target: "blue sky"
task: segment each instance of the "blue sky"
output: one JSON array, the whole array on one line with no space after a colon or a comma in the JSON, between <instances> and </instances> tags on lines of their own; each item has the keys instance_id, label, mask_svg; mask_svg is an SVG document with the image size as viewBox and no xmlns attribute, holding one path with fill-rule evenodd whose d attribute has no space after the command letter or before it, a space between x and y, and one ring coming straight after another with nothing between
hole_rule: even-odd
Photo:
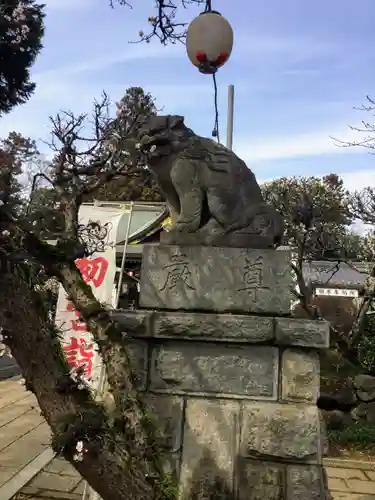
<instances>
[{"instance_id":1,"label":"blue sky","mask_svg":"<svg viewBox=\"0 0 375 500\"><path fill-rule=\"evenodd\" d=\"M375 158L363 150L338 148L329 136L350 140L354 135L347 126L359 124L362 118L369 118L352 108L364 103L366 94L375 95L375 32L373 28L375 13L375 0L317 0L310 2L291 0L243 1L213 0L213 7L230 20L236 36L232 58L218 74L221 135L225 140L227 84L235 84L235 108L234 149L255 172L260 181L288 175L322 175L333 172L343 175L347 187L353 189L375 183ZM147 17L153 14L154 4L153 0L133 0L134 9L120 8L110 10L106 0L47 0L45 47L34 68L33 75L38 86L30 102L0 120L0 135L13 129L38 139L47 138L50 126L48 117L63 108L79 112L89 111L93 99L104 89L114 101L119 99L128 86L142 86L156 97L158 106L168 113L184 114L188 125L202 135L210 136L214 119L212 82L210 77L202 75L189 63L183 46L162 47L156 40L149 44L128 44L129 40L137 39L138 30L147 27ZM198 10L181 11L183 19L192 19Z\"/></svg>"}]
</instances>

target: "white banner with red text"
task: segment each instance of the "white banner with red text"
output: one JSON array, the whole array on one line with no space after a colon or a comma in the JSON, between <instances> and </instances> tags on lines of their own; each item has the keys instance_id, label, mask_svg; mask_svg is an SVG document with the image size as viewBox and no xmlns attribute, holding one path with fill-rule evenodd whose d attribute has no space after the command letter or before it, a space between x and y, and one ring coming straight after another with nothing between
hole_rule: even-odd
<instances>
[{"instance_id":1,"label":"white banner with red text","mask_svg":"<svg viewBox=\"0 0 375 500\"><path fill-rule=\"evenodd\" d=\"M98 301L110 307L113 307L114 285L116 273L116 244L118 240L118 233L122 218L128 213L125 207L116 210L99 207L82 205L80 210L79 217L79 223L82 227L94 222L98 224L91 239L95 239L95 235L100 233L99 250L94 252L90 257L76 260L76 264L85 282L90 285L94 294ZM60 285L56 311L55 322L61 333L61 342L68 363L72 370L80 370L84 381L94 390L98 389L100 382L102 366L101 359L96 345L85 323L80 320L80 313L74 307L62 286Z\"/></svg>"}]
</instances>

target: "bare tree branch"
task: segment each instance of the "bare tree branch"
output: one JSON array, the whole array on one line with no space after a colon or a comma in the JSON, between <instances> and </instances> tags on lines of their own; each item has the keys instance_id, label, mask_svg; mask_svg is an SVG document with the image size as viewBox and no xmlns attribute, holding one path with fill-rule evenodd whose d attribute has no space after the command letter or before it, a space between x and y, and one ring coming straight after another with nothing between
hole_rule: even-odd
<instances>
[{"instance_id":1,"label":"bare tree branch","mask_svg":"<svg viewBox=\"0 0 375 500\"><path fill-rule=\"evenodd\" d=\"M370 150L370 154L375 154L371 151L375 150L375 124L370 122L366 120L362 120L361 123L362 126L356 127L352 126L348 127L353 131L361 133L366 134L364 138L360 140L356 141L344 141L337 138L331 137L334 141L338 147L360 147L365 148ZM370 113L375 117L375 101L373 100L367 95L366 97L367 105L363 105L360 107L354 107L353 109L363 112Z\"/></svg>"},{"instance_id":2,"label":"bare tree branch","mask_svg":"<svg viewBox=\"0 0 375 500\"><path fill-rule=\"evenodd\" d=\"M155 14L148 17L148 23L151 27L149 32L141 30L139 33L139 40L133 43L150 42L152 38L156 38L164 45L170 43L174 44L178 42L184 43L186 32L187 22L177 20L177 15L179 11L194 6L199 7L204 10L211 10L211 0L154 0L155 10ZM113 7L117 4L133 9L133 2L126 0L110 0L110 6Z\"/></svg>"},{"instance_id":3,"label":"bare tree branch","mask_svg":"<svg viewBox=\"0 0 375 500\"><path fill-rule=\"evenodd\" d=\"M93 194L105 184L117 177L133 175L144 170L144 166L140 163L137 155L133 136L141 114L137 112L122 119L118 118L113 119L110 114L110 101L107 95L103 92L101 99L93 103L92 115L84 114L75 115L72 111L62 111L51 119L52 127L51 140L47 143L55 154L49 169L48 177L59 198L60 210L64 213L65 221L65 229L58 244L62 248L70 248L71 254L77 258L88 252L88 248L82 247L80 237L83 233L78 224L78 214L79 208L86 195ZM85 234L86 243L90 238Z\"/></svg>"}]
</instances>

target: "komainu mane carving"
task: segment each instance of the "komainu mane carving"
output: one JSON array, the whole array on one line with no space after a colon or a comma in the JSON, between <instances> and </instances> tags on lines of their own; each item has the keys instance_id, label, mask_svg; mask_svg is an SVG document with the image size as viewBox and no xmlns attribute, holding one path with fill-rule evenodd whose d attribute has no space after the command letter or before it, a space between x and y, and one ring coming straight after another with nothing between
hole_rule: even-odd
<instances>
[{"instance_id":1,"label":"komainu mane carving","mask_svg":"<svg viewBox=\"0 0 375 500\"><path fill-rule=\"evenodd\" d=\"M155 116L142 125L139 136L140 148L147 156L147 163L167 201L172 217L173 224L170 232L163 234L163 241L169 244L256 248L273 248L281 243L283 232L283 221L279 213L264 200L254 174L233 152L209 139L198 136L184 124L184 118L180 116Z\"/></svg>"}]
</instances>

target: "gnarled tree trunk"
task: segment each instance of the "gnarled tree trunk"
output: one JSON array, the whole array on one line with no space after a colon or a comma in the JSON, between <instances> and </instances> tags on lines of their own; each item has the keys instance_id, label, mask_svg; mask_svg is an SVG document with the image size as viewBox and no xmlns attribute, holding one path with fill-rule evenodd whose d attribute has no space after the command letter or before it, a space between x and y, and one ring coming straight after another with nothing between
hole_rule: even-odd
<instances>
[{"instance_id":1,"label":"gnarled tree trunk","mask_svg":"<svg viewBox=\"0 0 375 500\"><path fill-rule=\"evenodd\" d=\"M52 429L53 445L80 473L104 500L131 500L163 499L163 480L159 455L154 438L154 430L133 387L130 367L120 342L120 335L109 315L94 298L90 288L83 283L76 284L75 269L62 264L59 275L74 303L79 304L83 316L87 321L96 341L100 342L100 350L107 365L109 380L117 406L117 412L113 413L103 405L96 402L87 389L81 389L71 377L60 344L55 326L50 320L41 293L35 290L34 283L29 282L16 271L10 262L7 270L1 269L0 324L3 335L23 373L28 387L36 396L43 414ZM74 460L76 445L81 441L85 451L82 462Z\"/></svg>"}]
</instances>

